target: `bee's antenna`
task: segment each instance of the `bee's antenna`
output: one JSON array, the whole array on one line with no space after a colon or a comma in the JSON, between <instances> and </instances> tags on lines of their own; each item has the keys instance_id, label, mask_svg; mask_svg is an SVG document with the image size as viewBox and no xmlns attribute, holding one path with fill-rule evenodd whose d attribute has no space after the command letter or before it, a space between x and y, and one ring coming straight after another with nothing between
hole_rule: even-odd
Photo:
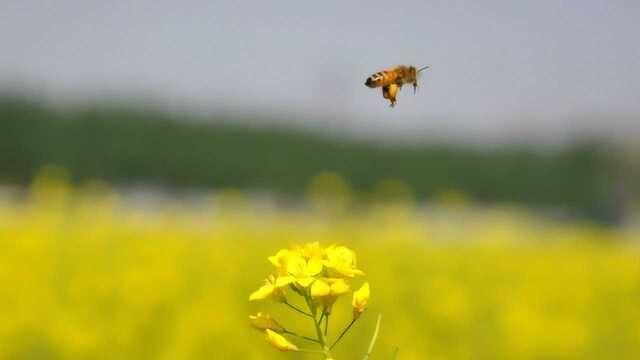
<instances>
[{"instance_id":1,"label":"bee's antenna","mask_svg":"<svg viewBox=\"0 0 640 360\"><path fill-rule=\"evenodd\" d=\"M417 70L418 73L431 67L428 65L426 66L425 66Z\"/></svg>"}]
</instances>

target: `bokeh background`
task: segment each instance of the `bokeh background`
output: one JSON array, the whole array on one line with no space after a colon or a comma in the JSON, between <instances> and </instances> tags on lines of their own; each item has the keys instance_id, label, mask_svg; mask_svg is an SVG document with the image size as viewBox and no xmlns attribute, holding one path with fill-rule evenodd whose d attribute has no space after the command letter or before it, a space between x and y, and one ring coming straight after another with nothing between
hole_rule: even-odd
<instances>
[{"instance_id":1,"label":"bokeh background","mask_svg":"<svg viewBox=\"0 0 640 360\"><path fill-rule=\"evenodd\" d=\"M277 353L247 323L247 314L266 309L289 327L311 332L300 318L275 304L249 304L248 297L271 270L266 258L282 247L313 241L344 244L354 249L372 287L372 307L334 355L339 359L362 357L379 311L385 315L374 357L385 359L399 346L399 359L626 359L640 358L640 101L640 48L636 45L640 4L633 1L603 1L518 3L505 1L307 2L121 1L108 2L11 0L0 3L0 359L312 359L318 356ZM397 107L391 109L378 92L362 85L368 75L396 64L432 65L423 75L416 96L409 87L400 92ZM349 301L341 301L332 323L334 337L350 315Z\"/></svg>"}]
</instances>

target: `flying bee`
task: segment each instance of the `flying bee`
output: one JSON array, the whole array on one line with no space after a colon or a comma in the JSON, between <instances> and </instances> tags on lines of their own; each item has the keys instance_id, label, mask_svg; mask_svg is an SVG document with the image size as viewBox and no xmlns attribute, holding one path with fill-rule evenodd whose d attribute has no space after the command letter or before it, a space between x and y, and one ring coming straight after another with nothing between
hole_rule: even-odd
<instances>
[{"instance_id":1,"label":"flying bee","mask_svg":"<svg viewBox=\"0 0 640 360\"><path fill-rule=\"evenodd\" d=\"M413 66L399 65L391 69L384 70L372 75L366 79L365 84L366 86L371 88L382 87L382 91L383 97L391 102L390 106L394 108L396 101L396 92L401 89L403 85L411 83L414 89L414 95L418 85L418 76L420 72L430 67L427 66L417 69Z\"/></svg>"}]
</instances>

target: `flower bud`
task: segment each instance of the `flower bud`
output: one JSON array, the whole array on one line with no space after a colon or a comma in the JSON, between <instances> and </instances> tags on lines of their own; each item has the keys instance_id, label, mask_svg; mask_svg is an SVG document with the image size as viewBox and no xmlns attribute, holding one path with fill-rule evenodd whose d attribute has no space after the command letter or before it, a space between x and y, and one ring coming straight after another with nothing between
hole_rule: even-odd
<instances>
[{"instance_id":1,"label":"flower bud","mask_svg":"<svg viewBox=\"0 0 640 360\"><path fill-rule=\"evenodd\" d=\"M365 282L361 288L353 293L353 298L352 302L353 310L353 316L357 319L367 308L370 296L370 290L369 283Z\"/></svg>"},{"instance_id":2,"label":"flower bud","mask_svg":"<svg viewBox=\"0 0 640 360\"><path fill-rule=\"evenodd\" d=\"M276 320L272 318L270 314L261 312L259 312L255 315L250 315L249 318L250 324L255 328L261 330L265 330L269 329L275 332L280 333L286 332L285 330Z\"/></svg>"},{"instance_id":3,"label":"flower bud","mask_svg":"<svg viewBox=\"0 0 640 360\"><path fill-rule=\"evenodd\" d=\"M284 352L289 351L298 351L297 346L288 341L285 337L269 329L266 329L266 338L265 336L266 341L280 351Z\"/></svg>"}]
</instances>

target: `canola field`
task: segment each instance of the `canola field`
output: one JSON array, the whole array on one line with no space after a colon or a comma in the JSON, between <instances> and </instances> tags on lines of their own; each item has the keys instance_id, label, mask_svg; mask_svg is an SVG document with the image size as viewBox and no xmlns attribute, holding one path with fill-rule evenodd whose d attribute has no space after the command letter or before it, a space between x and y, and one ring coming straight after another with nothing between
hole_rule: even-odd
<instances>
[{"instance_id":1,"label":"canola field","mask_svg":"<svg viewBox=\"0 0 640 360\"><path fill-rule=\"evenodd\" d=\"M0 359L321 359L321 354L280 353L265 342L264 335L249 326L247 315L267 309L280 323L304 335L314 333L305 318L278 303L250 303L248 299L272 268L266 257L291 244L318 241L324 245L339 243L354 249L371 288L370 306L334 352L335 359L361 359L368 345L377 315L382 312L382 325L371 359L391 359L394 348L399 347L398 359L640 359L640 267L637 230L553 222L517 209L446 206L436 210L422 209L409 202L352 209L316 209L259 205L233 193L196 203L167 202L154 206L138 206L97 184L73 189L63 182L40 180L22 198L5 197L0 200ZM335 306L327 337L334 338L351 318L350 299L339 299ZM297 346L313 349L314 344L296 341Z\"/></svg>"}]
</instances>

